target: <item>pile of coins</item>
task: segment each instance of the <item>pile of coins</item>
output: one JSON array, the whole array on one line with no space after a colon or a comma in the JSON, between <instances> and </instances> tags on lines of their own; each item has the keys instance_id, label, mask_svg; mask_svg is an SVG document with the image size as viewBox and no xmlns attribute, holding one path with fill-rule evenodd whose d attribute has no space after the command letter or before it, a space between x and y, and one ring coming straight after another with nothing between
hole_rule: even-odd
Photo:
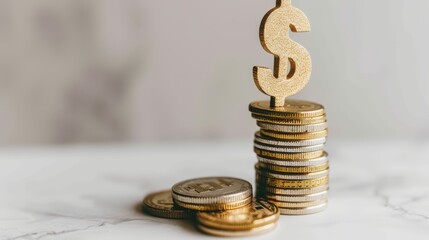
<instances>
[{"instance_id":1,"label":"pile of coins","mask_svg":"<svg viewBox=\"0 0 429 240\"><path fill-rule=\"evenodd\" d=\"M327 154L323 149L328 134L326 117L324 107L319 104L305 101L293 100L286 100L283 107L271 107L270 102L266 101L252 102L249 109L261 130L256 132L254 142L254 151L257 155L258 161L255 167L256 173L256 195L273 203L279 208L281 214L290 215L296 215L316 213L325 209L327 205L329 164Z\"/></svg>"},{"instance_id":2,"label":"pile of coins","mask_svg":"<svg viewBox=\"0 0 429 240\"><path fill-rule=\"evenodd\" d=\"M243 180L225 177L217 177L194 179L175 184L171 190L152 194L146 197L143 203L145 211L155 216L169 218L191 218L195 217L197 228L206 233L221 236L243 236L270 231L275 228L280 214L297 215L318 213L327 207L329 163L324 147L328 133L325 111L322 105L310 102L286 99L302 90L310 79L312 67L310 55L306 49L290 38L289 32L306 32L311 30L310 23L303 12L292 6L291 0L277 0L274 8L268 11L261 23L259 36L263 48L269 53L274 55L274 65L272 69L255 65L253 69L254 82L259 90L270 97L270 101L262 101L251 103L249 109L261 130L255 133L254 150L259 160L255 166L256 174L256 198L253 197L251 184Z\"/></svg>"},{"instance_id":3,"label":"pile of coins","mask_svg":"<svg viewBox=\"0 0 429 240\"><path fill-rule=\"evenodd\" d=\"M147 196L143 201L143 207L144 211L154 216L173 219L182 219L191 218L196 220L197 228L206 233L219 236L245 236L263 233L274 229L279 217L279 211L276 205L265 200L253 198L253 192L251 184L247 181L235 178L225 177L208 177L188 180L175 184L170 190L154 193Z\"/></svg>"}]
</instances>

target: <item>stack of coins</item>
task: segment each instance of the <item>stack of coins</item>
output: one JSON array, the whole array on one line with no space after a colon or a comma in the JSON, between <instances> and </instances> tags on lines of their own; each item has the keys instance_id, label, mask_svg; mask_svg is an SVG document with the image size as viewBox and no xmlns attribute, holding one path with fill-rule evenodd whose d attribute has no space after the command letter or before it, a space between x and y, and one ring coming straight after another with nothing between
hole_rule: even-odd
<instances>
[{"instance_id":1,"label":"stack of coins","mask_svg":"<svg viewBox=\"0 0 429 240\"><path fill-rule=\"evenodd\" d=\"M245 236L264 233L274 229L278 220L279 214L279 209L274 204L262 199L258 200L253 198L253 192L251 184L244 180L228 177L209 177L187 180L176 184L169 190L149 194L143 201L143 209L148 213L154 216L173 219L192 218L196 215L197 227L203 232L214 235L223 236Z\"/></svg>"},{"instance_id":2,"label":"stack of coins","mask_svg":"<svg viewBox=\"0 0 429 240\"><path fill-rule=\"evenodd\" d=\"M227 177L206 177L208 178L203 178L187 180L176 184L172 187L172 195L175 203L179 206L189 209L201 211L215 211L236 209L247 205L252 202L252 185L246 181L240 179Z\"/></svg>"},{"instance_id":3,"label":"stack of coins","mask_svg":"<svg viewBox=\"0 0 429 240\"><path fill-rule=\"evenodd\" d=\"M305 101L293 100L286 100L284 107L271 107L269 101L262 101L251 103L249 109L261 130L255 134L254 145L254 151L257 155L258 161L255 167L256 173L256 195L277 205L281 214L290 215L296 215L316 213L325 209L327 205L328 183L328 171L329 167L327 154L323 149L328 134L326 117L324 107L319 104Z\"/></svg>"}]
</instances>

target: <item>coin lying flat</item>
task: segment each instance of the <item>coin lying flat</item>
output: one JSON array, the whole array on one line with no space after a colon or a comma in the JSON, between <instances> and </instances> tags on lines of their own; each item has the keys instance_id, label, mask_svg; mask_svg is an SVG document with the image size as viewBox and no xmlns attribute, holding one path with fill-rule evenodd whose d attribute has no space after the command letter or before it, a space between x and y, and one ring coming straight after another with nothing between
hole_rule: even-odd
<instances>
[{"instance_id":1,"label":"coin lying flat","mask_svg":"<svg viewBox=\"0 0 429 240\"><path fill-rule=\"evenodd\" d=\"M248 230L237 231L233 231L207 227L201 224L197 224L197 228L206 233L212 235L224 237L243 237L248 236L257 235L269 232L275 229L277 223L272 223L270 224Z\"/></svg>"},{"instance_id":2,"label":"coin lying flat","mask_svg":"<svg viewBox=\"0 0 429 240\"><path fill-rule=\"evenodd\" d=\"M165 191L163 191L150 194L144 198L143 203L143 210L149 214L158 217L173 219L180 219L191 218L195 216L195 212L191 210L181 208L175 205L174 205L170 189Z\"/></svg>"},{"instance_id":3,"label":"coin lying flat","mask_svg":"<svg viewBox=\"0 0 429 240\"><path fill-rule=\"evenodd\" d=\"M184 208L189 209L200 211L213 211L230 210L240 208L245 206L251 203L252 201L252 196L250 196L245 199L239 201L227 203L221 203L201 204L192 204L175 200L174 201L177 205Z\"/></svg>"},{"instance_id":4,"label":"coin lying flat","mask_svg":"<svg viewBox=\"0 0 429 240\"><path fill-rule=\"evenodd\" d=\"M302 215L318 213L325 210L327 207L327 203L324 203L317 206L308 207L304 208L279 208L280 214L283 215Z\"/></svg>"},{"instance_id":5,"label":"coin lying flat","mask_svg":"<svg viewBox=\"0 0 429 240\"><path fill-rule=\"evenodd\" d=\"M304 208L309 207L318 206L327 202L327 198L326 197L314 201L304 202L285 202L268 199L268 201L272 202L273 203L280 208Z\"/></svg>"},{"instance_id":6,"label":"coin lying flat","mask_svg":"<svg viewBox=\"0 0 429 240\"><path fill-rule=\"evenodd\" d=\"M257 174L262 177L269 178L279 179L290 180L308 180L315 179L328 176L330 174L329 173L328 169L321 171L303 174L294 174L296 173L288 174L284 174L286 173L268 171L260 168L260 166L258 166L262 163L259 163L255 165L256 174Z\"/></svg>"},{"instance_id":7,"label":"coin lying flat","mask_svg":"<svg viewBox=\"0 0 429 240\"><path fill-rule=\"evenodd\" d=\"M258 200L255 199L252 203L244 207L232 210L225 211L211 212L197 212L197 221L201 224L207 227L221 229L223 230L240 231L248 230L277 222L279 216L279 212L277 206L265 200L260 199Z\"/></svg>"},{"instance_id":8,"label":"coin lying flat","mask_svg":"<svg viewBox=\"0 0 429 240\"><path fill-rule=\"evenodd\" d=\"M280 117L294 117L299 118L316 117L324 115L324 107L319 104L307 101L297 100L286 100L284 106L280 107L271 107L269 101L261 101L250 103L249 108L250 112L262 115Z\"/></svg>"},{"instance_id":9,"label":"coin lying flat","mask_svg":"<svg viewBox=\"0 0 429 240\"><path fill-rule=\"evenodd\" d=\"M262 136L269 137L277 139L292 140L306 140L318 138L322 138L327 137L328 133L327 129L315 132L299 133L282 133L274 131L261 129L260 132Z\"/></svg>"},{"instance_id":10,"label":"coin lying flat","mask_svg":"<svg viewBox=\"0 0 429 240\"><path fill-rule=\"evenodd\" d=\"M299 161L283 160L268 158L257 156L258 162L274 165L281 166L296 167L315 166L324 164L328 163L328 160L326 152L322 157L312 159L304 161Z\"/></svg>"},{"instance_id":11,"label":"coin lying flat","mask_svg":"<svg viewBox=\"0 0 429 240\"><path fill-rule=\"evenodd\" d=\"M252 113L251 116L258 121L263 122L282 125L304 125L322 123L327 121L326 115L322 115L317 117L313 117L309 118L309 117L305 118L301 118L297 117L293 118L287 117L288 118L282 117L268 116Z\"/></svg>"},{"instance_id":12,"label":"coin lying flat","mask_svg":"<svg viewBox=\"0 0 429 240\"><path fill-rule=\"evenodd\" d=\"M257 191L266 194L290 195L297 196L304 195L308 195L317 193L329 190L329 185L325 184L317 187L311 188L292 189L288 189L273 187L265 185L258 185L257 187Z\"/></svg>"},{"instance_id":13,"label":"coin lying flat","mask_svg":"<svg viewBox=\"0 0 429 240\"><path fill-rule=\"evenodd\" d=\"M319 178L308 180L290 180L278 179L266 177L261 176L257 174L256 176L256 180L258 184L258 187L267 186L278 188L296 189L307 188L313 188L328 184L329 182L329 177L327 176Z\"/></svg>"},{"instance_id":14,"label":"coin lying flat","mask_svg":"<svg viewBox=\"0 0 429 240\"><path fill-rule=\"evenodd\" d=\"M311 173L315 173L326 170L329 168L329 164L327 163L320 165L313 166L299 167L294 167L280 166L262 163L258 163L257 165L257 169L262 170L267 170L276 172L289 174L290 173L307 173L305 174Z\"/></svg>"},{"instance_id":15,"label":"coin lying flat","mask_svg":"<svg viewBox=\"0 0 429 240\"><path fill-rule=\"evenodd\" d=\"M266 123L258 121L257 124L260 128L273 131L280 132L298 133L313 132L321 131L327 128L327 124L326 122L314 124L306 125L280 125L268 123Z\"/></svg>"},{"instance_id":16,"label":"coin lying flat","mask_svg":"<svg viewBox=\"0 0 429 240\"><path fill-rule=\"evenodd\" d=\"M302 153L318 151L323 150L324 146L324 144L316 145L301 147L276 147L259 143L255 141L253 146L259 149L269 151L281 153Z\"/></svg>"},{"instance_id":17,"label":"coin lying flat","mask_svg":"<svg viewBox=\"0 0 429 240\"><path fill-rule=\"evenodd\" d=\"M292 195L283 195L267 194L263 192L260 192L263 194L264 198L269 199L276 201L287 202L310 202L322 199L327 199L328 193L328 191L323 191L323 192L307 195L294 196Z\"/></svg>"},{"instance_id":18,"label":"coin lying flat","mask_svg":"<svg viewBox=\"0 0 429 240\"><path fill-rule=\"evenodd\" d=\"M219 206L218 210L226 209L220 206L227 205L231 205L245 200L252 196L252 187L250 183L244 180L228 177L208 177L202 178L188 180L175 184L172 188L172 194L173 198L178 205L183 206L185 205L195 210L192 206L205 205L213 205L214 207ZM210 208L212 210L216 209Z\"/></svg>"},{"instance_id":19,"label":"coin lying flat","mask_svg":"<svg viewBox=\"0 0 429 240\"><path fill-rule=\"evenodd\" d=\"M255 133L255 142L262 144L269 145L277 147L301 147L317 145L325 144L327 140L327 138L325 137L313 139L305 140L281 140L270 137L264 136L261 135L260 131L259 131Z\"/></svg>"},{"instance_id":20,"label":"coin lying flat","mask_svg":"<svg viewBox=\"0 0 429 240\"><path fill-rule=\"evenodd\" d=\"M254 152L258 155L264 157L287 160L306 160L320 157L324 155L324 151L322 150L315 151L311 152L299 153L282 153L264 150L254 147Z\"/></svg>"}]
</instances>

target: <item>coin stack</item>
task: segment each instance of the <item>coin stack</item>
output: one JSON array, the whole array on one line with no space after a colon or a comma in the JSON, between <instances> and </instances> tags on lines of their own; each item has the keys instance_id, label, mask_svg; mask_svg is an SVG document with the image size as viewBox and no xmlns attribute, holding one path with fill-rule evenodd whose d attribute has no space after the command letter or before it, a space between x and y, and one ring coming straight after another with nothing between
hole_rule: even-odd
<instances>
[{"instance_id":1,"label":"coin stack","mask_svg":"<svg viewBox=\"0 0 429 240\"><path fill-rule=\"evenodd\" d=\"M250 103L249 109L261 130L256 132L254 142L254 151L257 155L258 162L255 166L256 174L256 195L277 205L281 214L288 215L296 215L316 213L325 209L327 205L329 164L327 154L323 149L328 134L326 117L324 107L319 104L305 101L293 100L286 100L283 107L271 107L269 100Z\"/></svg>"},{"instance_id":2,"label":"coin stack","mask_svg":"<svg viewBox=\"0 0 429 240\"><path fill-rule=\"evenodd\" d=\"M172 187L172 195L174 202L179 206L188 209L200 211L215 211L236 209L247 205L252 202L252 196L253 196L251 184L246 181L239 179L227 177L207 177L205 178L193 179L180 182L176 184Z\"/></svg>"},{"instance_id":3,"label":"coin stack","mask_svg":"<svg viewBox=\"0 0 429 240\"><path fill-rule=\"evenodd\" d=\"M188 180L176 184L169 190L149 194L143 201L143 210L152 216L174 219L196 218L197 227L203 232L214 235L235 237L238 236L246 236L264 233L273 230L276 226L279 216L279 210L276 205L265 200L261 199L254 199L251 184L245 180L228 177L208 177Z\"/></svg>"}]
</instances>

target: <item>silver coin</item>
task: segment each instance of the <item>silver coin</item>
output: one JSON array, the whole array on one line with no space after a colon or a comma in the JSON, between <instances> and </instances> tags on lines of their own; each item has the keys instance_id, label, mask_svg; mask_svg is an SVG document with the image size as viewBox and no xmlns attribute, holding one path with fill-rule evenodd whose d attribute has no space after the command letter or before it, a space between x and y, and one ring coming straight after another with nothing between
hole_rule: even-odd
<instances>
[{"instance_id":1,"label":"silver coin","mask_svg":"<svg viewBox=\"0 0 429 240\"><path fill-rule=\"evenodd\" d=\"M274 146L295 147L301 147L308 146L325 144L327 140L327 138L326 137L314 139L306 140L290 141L292 140L276 140L265 137L261 135L259 131L255 133L255 142L257 142L261 144L265 144Z\"/></svg>"},{"instance_id":2,"label":"silver coin","mask_svg":"<svg viewBox=\"0 0 429 240\"><path fill-rule=\"evenodd\" d=\"M295 174L276 173L265 170L261 170L256 164L255 168L257 174L263 177L267 178L271 178L287 180L308 180L315 179L327 176L329 175L329 170L325 170L318 172L306 174L299 174L293 173Z\"/></svg>"},{"instance_id":3,"label":"silver coin","mask_svg":"<svg viewBox=\"0 0 429 240\"><path fill-rule=\"evenodd\" d=\"M279 208L280 214L285 215L304 215L318 213L325 210L327 207L327 203L326 203L316 206L304 208Z\"/></svg>"},{"instance_id":4,"label":"silver coin","mask_svg":"<svg viewBox=\"0 0 429 240\"><path fill-rule=\"evenodd\" d=\"M241 201L252 195L252 187L250 183L244 180L235 178L225 177L208 177L202 178L188 180L175 184L172 188L172 195L174 199L180 202L192 204L217 204L237 202Z\"/></svg>"},{"instance_id":5,"label":"silver coin","mask_svg":"<svg viewBox=\"0 0 429 240\"><path fill-rule=\"evenodd\" d=\"M329 190L329 186L328 184L313 188L293 189L286 189L273 187L265 185L258 185L257 183L257 189L260 191L274 194L283 195L307 195L317 193L324 191Z\"/></svg>"},{"instance_id":6,"label":"silver coin","mask_svg":"<svg viewBox=\"0 0 429 240\"><path fill-rule=\"evenodd\" d=\"M307 125L283 125L273 124L257 121L257 125L262 128L268 130L276 131L278 132L299 133L314 132L321 131L327 128L327 122L320 123Z\"/></svg>"},{"instance_id":7,"label":"silver coin","mask_svg":"<svg viewBox=\"0 0 429 240\"><path fill-rule=\"evenodd\" d=\"M258 161L263 163L280 166L299 167L313 166L326 164L328 161L327 153L325 153L324 156L318 158L302 161L281 160L276 159L272 159L259 156L257 156Z\"/></svg>"},{"instance_id":8,"label":"silver coin","mask_svg":"<svg viewBox=\"0 0 429 240\"><path fill-rule=\"evenodd\" d=\"M259 190L258 192L257 190L257 196L278 201L287 202L307 202L319 200L323 199L327 199L328 195L328 191L325 191L318 193L308 195L294 196L282 195L268 194Z\"/></svg>"},{"instance_id":9,"label":"silver coin","mask_svg":"<svg viewBox=\"0 0 429 240\"><path fill-rule=\"evenodd\" d=\"M324 146L324 144L319 145L315 145L302 147L275 147L263 145L258 144L255 140L254 147L260 148L259 149L268 151L286 153L300 153L311 152L316 151L323 150Z\"/></svg>"}]
</instances>

